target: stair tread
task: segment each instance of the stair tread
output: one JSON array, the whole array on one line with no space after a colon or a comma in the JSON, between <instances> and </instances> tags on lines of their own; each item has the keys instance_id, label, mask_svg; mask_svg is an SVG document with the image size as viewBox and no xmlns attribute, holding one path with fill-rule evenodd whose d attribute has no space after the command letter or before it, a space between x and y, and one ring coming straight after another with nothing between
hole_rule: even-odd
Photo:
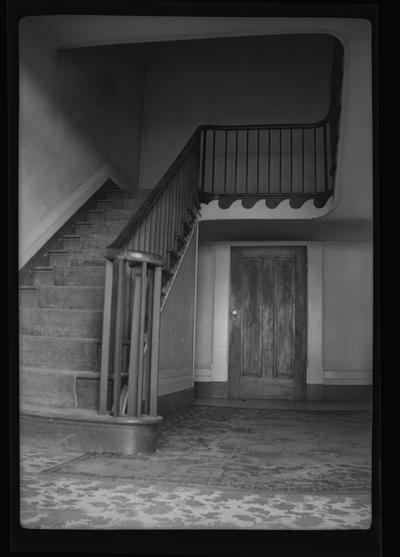
<instances>
[{"instance_id":1,"label":"stair tread","mask_svg":"<svg viewBox=\"0 0 400 557\"><path fill-rule=\"evenodd\" d=\"M96 290L101 291L99 290L104 290L104 286L79 285L70 285L66 284L68 285L43 285L39 287L28 287L26 288L39 289L85 289Z\"/></svg>"},{"instance_id":2,"label":"stair tread","mask_svg":"<svg viewBox=\"0 0 400 557\"><path fill-rule=\"evenodd\" d=\"M19 370L25 370L29 372L29 373L52 372L63 374L68 374L81 377L97 377L100 375L100 371L84 370L78 370L59 368L55 368L21 365Z\"/></svg>"},{"instance_id":3,"label":"stair tread","mask_svg":"<svg viewBox=\"0 0 400 557\"><path fill-rule=\"evenodd\" d=\"M80 341L85 341L98 342L100 341L100 337L82 337L62 336L40 335L35 335L23 333L22 334L21 332L20 337L25 337L33 339L53 339L69 341L79 340Z\"/></svg>"},{"instance_id":4,"label":"stair tread","mask_svg":"<svg viewBox=\"0 0 400 557\"><path fill-rule=\"evenodd\" d=\"M28 311L33 312L54 312L58 311L63 312L75 312L83 314L92 313L100 313L103 311L102 309L78 308L51 307L27 307L25 308L21 308L21 311L28 312Z\"/></svg>"}]
</instances>

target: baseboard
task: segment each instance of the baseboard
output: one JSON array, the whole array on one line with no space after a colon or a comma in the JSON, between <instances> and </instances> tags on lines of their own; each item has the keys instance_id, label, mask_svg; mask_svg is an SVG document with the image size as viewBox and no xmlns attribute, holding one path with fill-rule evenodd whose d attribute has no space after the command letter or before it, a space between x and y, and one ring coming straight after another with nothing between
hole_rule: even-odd
<instances>
[{"instance_id":1,"label":"baseboard","mask_svg":"<svg viewBox=\"0 0 400 557\"><path fill-rule=\"evenodd\" d=\"M91 176L53 211L38 225L31 231L27 238L21 242L19 253L19 270L23 267L43 246L90 198L109 178L123 190L129 189L129 186L125 179L110 164L106 164L101 167Z\"/></svg>"},{"instance_id":2,"label":"baseboard","mask_svg":"<svg viewBox=\"0 0 400 557\"><path fill-rule=\"evenodd\" d=\"M173 411L191 405L193 402L193 388L187 389L164 395L158 398L157 413L161 416L168 414Z\"/></svg>"},{"instance_id":3,"label":"baseboard","mask_svg":"<svg viewBox=\"0 0 400 557\"><path fill-rule=\"evenodd\" d=\"M372 400L372 385L335 385L313 384L307 384L306 396L306 400L315 401L355 401L359 402ZM194 398L228 398L228 382L218 381L209 381L205 382L195 381L194 386Z\"/></svg>"},{"instance_id":4,"label":"baseboard","mask_svg":"<svg viewBox=\"0 0 400 557\"><path fill-rule=\"evenodd\" d=\"M220 381L209 381L205 382L195 381L194 386L194 398L228 398L228 382Z\"/></svg>"},{"instance_id":5,"label":"baseboard","mask_svg":"<svg viewBox=\"0 0 400 557\"><path fill-rule=\"evenodd\" d=\"M372 401L373 393L373 389L372 385L323 385L324 401Z\"/></svg>"}]
</instances>

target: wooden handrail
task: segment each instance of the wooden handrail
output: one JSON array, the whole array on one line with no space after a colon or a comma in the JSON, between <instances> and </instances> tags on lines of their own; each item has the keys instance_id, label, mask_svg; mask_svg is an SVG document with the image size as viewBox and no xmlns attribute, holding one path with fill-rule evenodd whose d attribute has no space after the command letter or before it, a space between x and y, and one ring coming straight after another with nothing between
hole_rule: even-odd
<instances>
[{"instance_id":1,"label":"wooden handrail","mask_svg":"<svg viewBox=\"0 0 400 557\"><path fill-rule=\"evenodd\" d=\"M199 126L189 139L182 150L159 181L158 183L145 200L137 212L124 228L118 236L106 249L119 249L125 246L132 236L137 230L153 207L163 192L165 188L179 169L189 153L195 142L199 137L200 131L204 126Z\"/></svg>"}]
</instances>

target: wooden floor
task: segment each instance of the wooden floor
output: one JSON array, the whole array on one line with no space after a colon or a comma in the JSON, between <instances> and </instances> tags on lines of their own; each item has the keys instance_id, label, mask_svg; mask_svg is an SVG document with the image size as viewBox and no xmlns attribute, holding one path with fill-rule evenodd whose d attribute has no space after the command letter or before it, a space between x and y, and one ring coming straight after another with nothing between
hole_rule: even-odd
<instances>
[{"instance_id":1,"label":"wooden floor","mask_svg":"<svg viewBox=\"0 0 400 557\"><path fill-rule=\"evenodd\" d=\"M196 398L193 405L200 406L220 407L233 408L265 409L286 410L303 410L310 411L315 410L338 411L347 411L367 410L372 411L372 402L322 401L276 400L256 399L237 399L215 398Z\"/></svg>"}]
</instances>

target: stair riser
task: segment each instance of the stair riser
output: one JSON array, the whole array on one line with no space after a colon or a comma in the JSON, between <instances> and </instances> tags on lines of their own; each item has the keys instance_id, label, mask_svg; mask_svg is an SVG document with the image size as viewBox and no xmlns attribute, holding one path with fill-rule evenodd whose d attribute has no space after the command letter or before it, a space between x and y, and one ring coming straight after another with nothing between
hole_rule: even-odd
<instances>
[{"instance_id":1,"label":"stair riser","mask_svg":"<svg viewBox=\"0 0 400 557\"><path fill-rule=\"evenodd\" d=\"M81 236L82 236L85 234L93 233L93 226L95 226L91 223L86 223L88 224L79 224L75 225L75 234Z\"/></svg>"},{"instance_id":2,"label":"stair riser","mask_svg":"<svg viewBox=\"0 0 400 557\"><path fill-rule=\"evenodd\" d=\"M87 212L87 221L90 222L102 223L103 222L114 221L118 223L129 220L133 216L134 212L127 209L116 209L111 211L106 211L98 213L93 213Z\"/></svg>"},{"instance_id":3,"label":"stair riser","mask_svg":"<svg viewBox=\"0 0 400 557\"><path fill-rule=\"evenodd\" d=\"M21 365L36 367L41 367L57 369L80 370L96 370L98 355L97 341L89 339L75 339L47 337L33 337L21 336L20 343L20 361Z\"/></svg>"},{"instance_id":4,"label":"stair riser","mask_svg":"<svg viewBox=\"0 0 400 557\"><path fill-rule=\"evenodd\" d=\"M55 270L55 285L70 285L93 286L104 286L105 275L104 266L90 267L92 266L76 266L72 267L60 267Z\"/></svg>"},{"instance_id":5,"label":"stair riser","mask_svg":"<svg viewBox=\"0 0 400 557\"><path fill-rule=\"evenodd\" d=\"M20 368L20 398L22 404L32 404L38 406L48 406L56 408L75 408L92 409L97 410L99 406L99 374L93 371L93 377L88 375L80 376L78 372L73 373L60 370L55 370ZM112 402L112 382L110 379L108 394L108 407L111 408Z\"/></svg>"},{"instance_id":6,"label":"stair riser","mask_svg":"<svg viewBox=\"0 0 400 557\"><path fill-rule=\"evenodd\" d=\"M87 235L81 239L81 245L82 249L97 249L102 252L116 237L116 235Z\"/></svg>"},{"instance_id":7,"label":"stair riser","mask_svg":"<svg viewBox=\"0 0 400 557\"><path fill-rule=\"evenodd\" d=\"M126 218L125 220L115 221L110 220L105 222L96 222L90 223L90 226L81 225L77 225L76 230L76 234L81 236L81 240L86 236L100 234L105 235L109 235L113 237L117 236L128 221Z\"/></svg>"},{"instance_id":8,"label":"stair riser","mask_svg":"<svg viewBox=\"0 0 400 557\"><path fill-rule=\"evenodd\" d=\"M56 273L54 269L43 271L35 270L33 273L33 285L35 286L48 285L53 285L55 280Z\"/></svg>"},{"instance_id":9,"label":"stair riser","mask_svg":"<svg viewBox=\"0 0 400 557\"><path fill-rule=\"evenodd\" d=\"M90 309L103 309L104 295L104 288L83 287L77 288L62 286L57 286L55 287L44 287L40 288L37 295L38 297L38 306L44 308L48 307L52 308L81 309L85 308ZM35 307L33 306L24 306L27 307Z\"/></svg>"},{"instance_id":10,"label":"stair riser","mask_svg":"<svg viewBox=\"0 0 400 557\"><path fill-rule=\"evenodd\" d=\"M79 250L81 247L81 239L80 237L76 238L65 238L64 236L63 243L63 249L68 250Z\"/></svg>"},{"instance_id":11,"label":"stair riser","mask_svg":"<svg viewBox=\"0 0 400 557\"><path fill-rule=\"evenodd\" d=\"M37 289L33 290L25 290L23 289L19 291L19 304L20 308L26 308L31 307L33 308L38 306L38 291Z\"/></svg>"},{"instance_id":12,"label":"stair riser","mask_svg":"<svg viewBox=\"0 0 400 557\"><path fill-rule=\"evenodd\" d=\"M19 376L20 386L20 399L22 404L26 403L30 404L48 406L59 408L77 408L76 380L75 375L71 373L64 373L59 371L47 370L32 370L21 368Z\"/></svg>"},{"instance_id":13,"label":"stair riser","mask_svg":"<svg viewBox=\"0 0 400 557\"><path fill-rule=\"evenodd\" d=\"M20 318L20 330L22 334L31 335L50 335L54 337L74 337L97 338L101 337L102 311L87 311L59 309L45 308L26 308L21 311Z\"/></svg>"},{"instance_id":14,"label":"stair riser","mask_svg":"<svg viewBox=\"0 0 400 557\"><path fill-rule=\"evenodd\" d=\"M67 265L68 261L68 254L50 254L49 259L49 265L50 267L63 266Z\"/></svg>"},{"instance_id":15,"label":"stair riser","mask_svg":"<svg viewBox=\"0 0 400 557\"><path fill-rule=\"evenodd\" d=\"M114 199L100 200L97 203L97 209L101 210L124 209L129 209L134 210L139 208L143 201L143 199L139 198L125 198L121 197L119 200L118 198Z\"/></svg>"}]
</instances>

